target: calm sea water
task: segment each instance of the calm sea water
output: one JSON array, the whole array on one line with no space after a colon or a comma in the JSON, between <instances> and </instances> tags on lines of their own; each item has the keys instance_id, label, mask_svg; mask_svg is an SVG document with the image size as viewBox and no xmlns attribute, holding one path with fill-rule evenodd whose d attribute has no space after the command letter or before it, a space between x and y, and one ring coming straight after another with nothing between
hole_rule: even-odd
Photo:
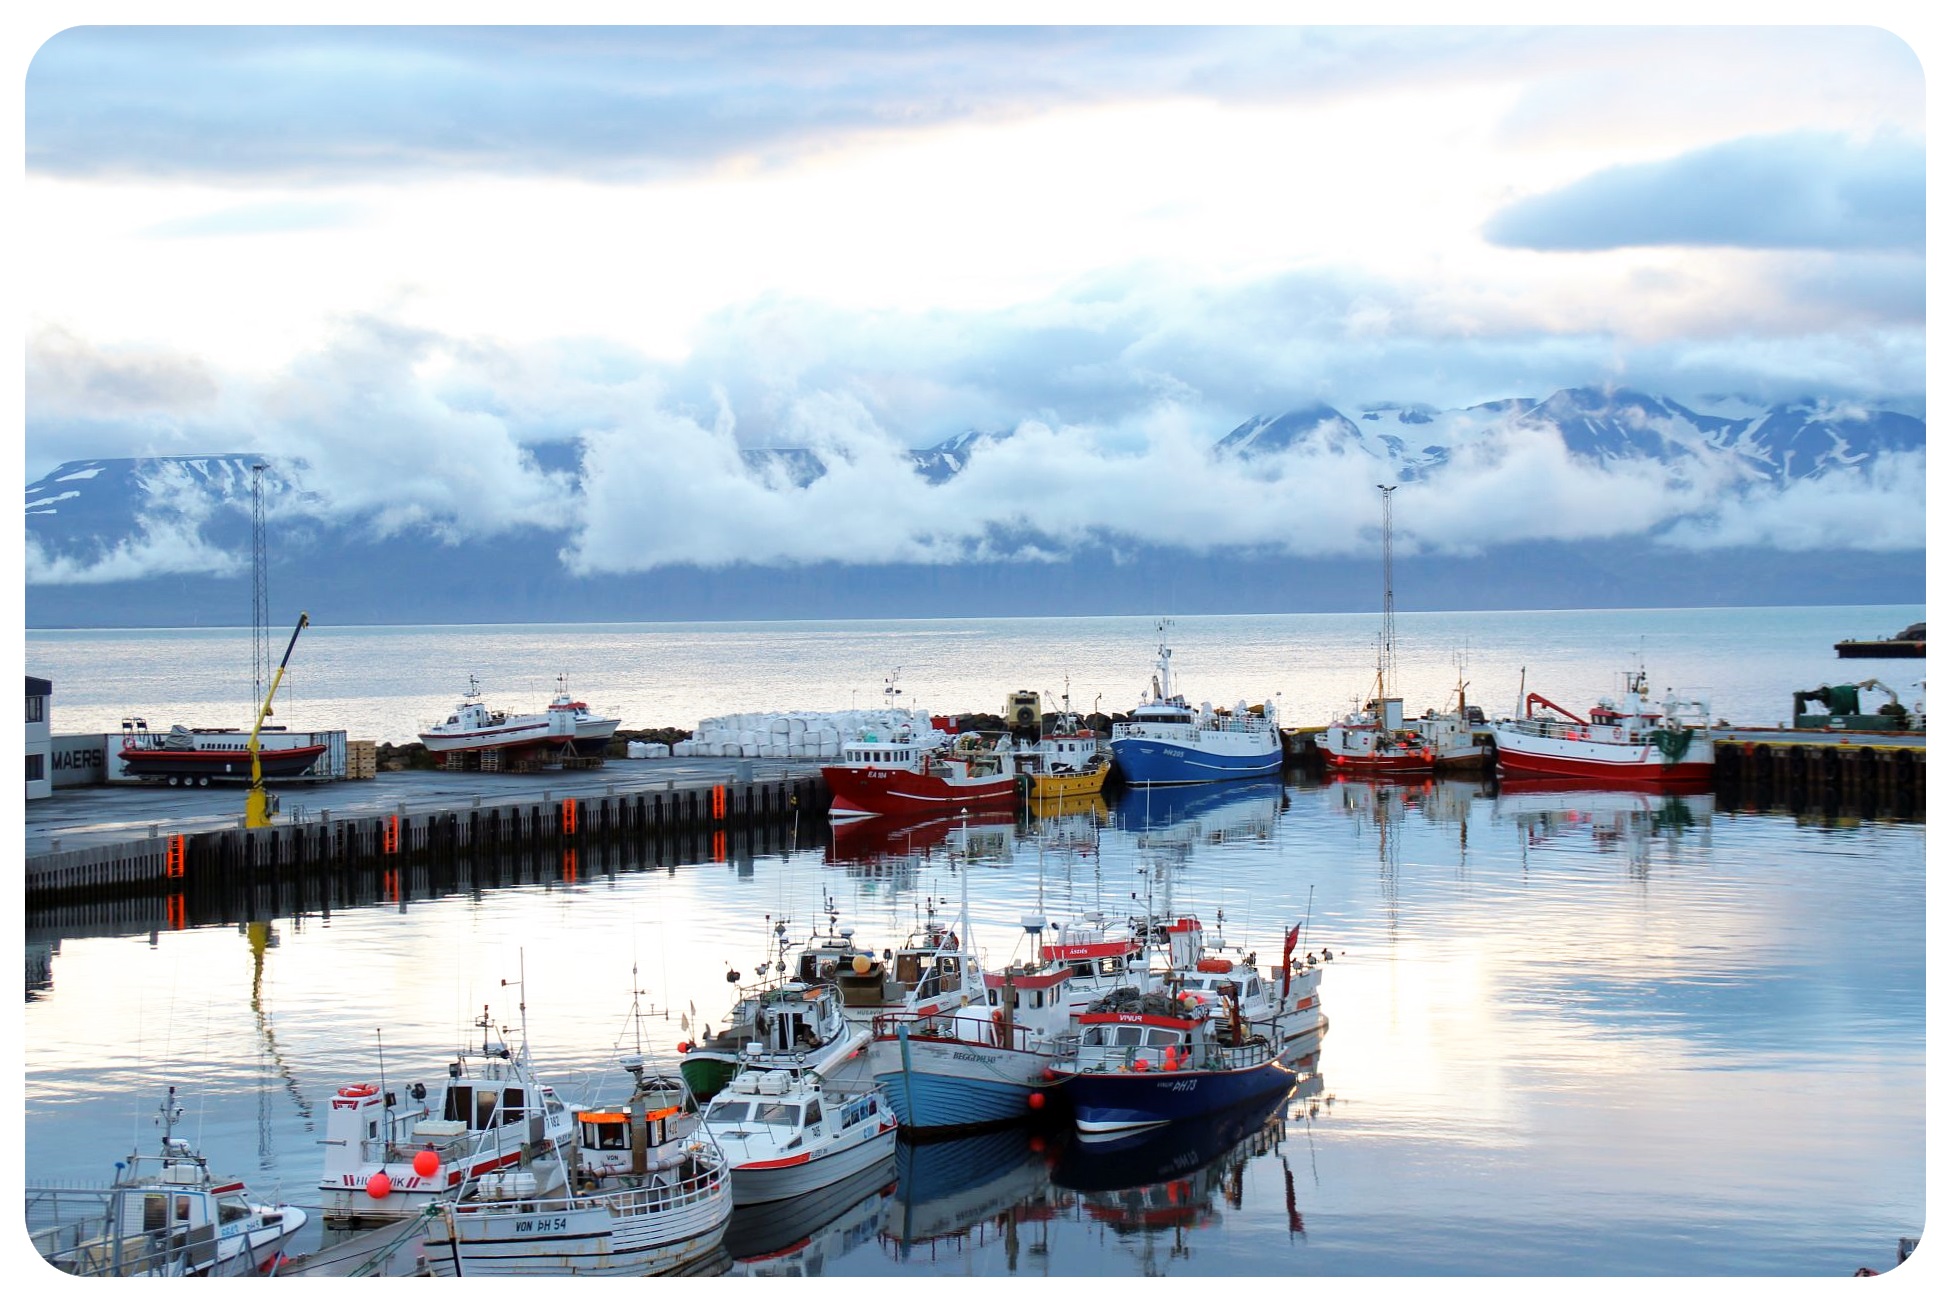
<instances>
[{"instance_id":1,"label":"calm sea water","mask_svg":"<svg viewBox=\"0 0 1951 1302\"><path fill-rule=\"evenodd\" d=\"M1077 707L1128 711L1150 681L1158 639L1151 618L1125 617L746 624L634 624L308 628L299 638L276 704L277 718L293 728L344 729L353 737L402 743L450 711L473 673L490 705L517 711L541 708L563 674L576 694L631 728L692 727L702 718L738 712L844 709L877 704L891 675L908 701L938 713L1001 712L1008 692L1029 687L1053 703L1066 684ZM1655 688L1708 699L1719 716L1744 725L1784 721L1795 689L1880 676L1909 705L1922 696L1924 661L1841 662L1831 647L1842 638L1886 636L1924 616L1923 607L1885 607L1529 612L1406 613L1397 616L1397 685L1409 713L1446 706L1462 672L1470 698L1495 714L1515 711L1525 688L1579 710L1616 689L1619 672L1643 663ZM132 713L155 725L248 726L255 714L250 630L246 629L28 631L27 671L53 681L56 732L114 731ZM1361 614L1184 617L1169 631L1178 683L1190 700L1276 702L1286 725L1326 723L1372 692L1379 620Z\"/></svg>"},{"instance_id":2,"label":"calm sea water","mask_svg":"<svg viewBox=\"0 0 1951 1302\"><path fill-rule=\"evenodd\" d=\"M954 908L966 889L980 944L995 962L1013 953L1023 912L1122 914L1143 904L1197 914L1269 957L1292 921L1337 955L1322 984L1331 1025L1313 1079L1280 1107L1108 1153L1018 1131L904 1149L893 1175L820 1225L762 1225L727 1244L730 1270L835 1275L1801 1275L1831 1277L1892 1265L1899 1236L1920 1234L1925 1213L1925 860L1923 824L1620 793L1497 793L1489 783L1297 783L1127 795L1101 816L923 829L832 844L810 826L799 849L728 862L652 866L629 850L568 880L548 866L469 890L438 873L408 873L393 900L376 872L321 899L283 885L220 904L220 924L169 930L161 908L27 917L23 1171L37 1178L97 1179L139 1139L166 1083L186 1088L189 1126L215 1164L303 1204L318 1174L323 1102L345 1082L435 1076L485 1004L506 1024L525 1016L539 1061L571 1100L620 1082L604 1064L629 1031L634 990L662 1049L725 1011L728 967L752 974L772 918L804 936L832 907L867 940L896 944L932 898ZM315 670L345 681L297 698L308 713L332 700L349 727L395 713L445 667L540 674L574 653L573 678L636 684L626 722L651 724L744 708L844 706L855 674L864 700L896 662L925 705L974 709L1061 670L1123 707L1137 692L1152 639L1144 620L951 625L318 631ZM1838 665L1827 645L1843 635L1893 631L1918 614L1902 610L1423 617L1432 658L1465 640L1486 703L1513 695L1520 662L1537 690L1585 704L1645 642L1648 668L1777 718L1793 689L1895 668ZM1181 621L1175 657L1195 698L1210 663L1215 699L1359 692L1366 646L1355 622L1301 618ZM121 654L123 688L228 678L159 667L213 634L32 634L29 667L56 680L57 732ZM1455 670L1427 670L1431 705ZM1520 632L1563 638L1549 656Z\"/></svg>"}]
</instances>

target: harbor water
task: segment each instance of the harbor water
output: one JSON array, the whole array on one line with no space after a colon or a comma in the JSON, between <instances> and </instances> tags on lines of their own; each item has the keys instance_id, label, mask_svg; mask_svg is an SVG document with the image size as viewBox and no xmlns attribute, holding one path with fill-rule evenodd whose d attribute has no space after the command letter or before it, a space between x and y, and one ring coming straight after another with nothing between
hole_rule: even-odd
<instances>
[{"instance_id":1,"label":"harbor water","mask_svg":"<svg viewBox=\"0 0 1951 1302\"><path fill-rule=\"evenodd\" d=\"M790 1216L743 1219L712 1268L738 1274L1053 1276L1655 1275L1836 1277L1893 1266L1899 1238L1921 1234L1925 1209L1925 832L1919 819L1750 807L1734 796L1508 790L1490 781L1330 782L1289 779L1124 794L1100 810L832 833L807 825L784 853L669 865L648 854L467 876L430 867L303 888L287 881L221 902L219 921L177 929L147 900L26 913L23 1175L35 1180L106 1180L132 1147L153 1144L155 1103L175 1083L188 1109L179 1131L260 1192L315 1206L325 1102L341 1084L438 1077L481 1013L527 1033L542 1071L568 1101L609 1097L625 1080L611 1060L639 1039L664 1059L730 1005L729 971L752 981L775 920L801 938L834 920L876 947L897 944L931 907L953 914L966 894L976 943L995 964L1018 953L1024 914L1191 914L1275 963L1285 927L1304 924L1304 949L1333 951L1321 988L1330 1028L1312 1072L1291 1098L1138 1141L1099 1146L1023 1128L901 1148L893 1164ZM558 671L640 728L741 710L832 709L876 702L889 672L925 709L992 709L1023 685L1126 710L1149 677L1149 620L316 631L309 686L282 717L398 741L447 702L443 678L551 686ZM1837 665L1831 642L1898 629L1922 611L1620 612L1425 617L1423 664L1403 675L1410 711L1441 705L1465 642L1472 698L1508 710L1523 665L1532 690L1583 707L1642 654L1656 684L1702 693L1735 722L1778 722L1794 690L1879 676L1911 700L1922 662ZM1363 689L1374 648L1356 616L1181 620L1174 661L1193 699L1281 698L1287 723L1320 722ZM202 654L235 639L248 673L248 632L29 633L29 671L53 679L56 733L111 727L132 708L168 718L222 702Z\"/></svg>"}]
</instances>

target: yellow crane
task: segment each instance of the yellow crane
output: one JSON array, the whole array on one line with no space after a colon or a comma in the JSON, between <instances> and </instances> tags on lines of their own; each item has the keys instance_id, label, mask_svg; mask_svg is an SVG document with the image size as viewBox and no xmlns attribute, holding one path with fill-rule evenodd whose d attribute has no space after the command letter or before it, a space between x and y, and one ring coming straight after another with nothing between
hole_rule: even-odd
<instances>
[{"instance_id":1,"label":"yellow crane","mask_svg":"<svg viewBox=\"0 0 1951 1302\"><path fill-rule=\"evenodd\" d=\"M271 806L264 787L259 755L259 734L264 721L272 713L272 702L299 634L309 624L308 613L301 612L286 650L263 701L249 738L248 747L251 764L251 783L247 797L245 823L246 828L270 827Z\"/></svg>"}]
</instances>

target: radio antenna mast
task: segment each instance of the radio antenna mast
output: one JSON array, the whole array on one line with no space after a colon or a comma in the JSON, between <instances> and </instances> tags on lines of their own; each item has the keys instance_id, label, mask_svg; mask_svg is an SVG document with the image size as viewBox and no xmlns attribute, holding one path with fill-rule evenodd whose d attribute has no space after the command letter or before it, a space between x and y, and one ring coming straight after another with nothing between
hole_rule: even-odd
<instances>
[{"instance_id":1,"label":"radio antenna mast","mask_svg":"<svg viewBox=\"0 0 1951 1302\"><path fill-rule=\"evenodd\" d=\"M264 502L263 477L267 466L261 459L252 463L252 552L253 574L252 609L254 690L252 699L253 709L264 700L266 678L271 668L271 647L269 626L268 573Z\"/></svg>"},{"instance_id":2,"label":"radio antenna mast","mask_svg":"<svg viewBox=\"0 0 1951 1302\"><path fill-rule=\"evenodd\" d=\"M1392 545L1392 498L1396 485L1378 485L1384 500L1383 541L1383 580L1384 592L1382 622L1382 644L1379 668L1382 681L1379 697L1386 699L1394 696L1394 662L1395 658Z\"/></svg>"}]
</instances>

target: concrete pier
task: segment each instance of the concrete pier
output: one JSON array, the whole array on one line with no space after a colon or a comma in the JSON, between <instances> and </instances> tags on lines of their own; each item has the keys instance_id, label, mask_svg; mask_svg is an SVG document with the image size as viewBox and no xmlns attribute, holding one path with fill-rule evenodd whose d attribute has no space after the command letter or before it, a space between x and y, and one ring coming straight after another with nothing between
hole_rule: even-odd
<instances>
[{"instance_id":1,"label":"concrete pier","mask_svg":"<svg viewBox=\"0 0 1951 1302\"><path fill-rule=\"evenodd\" d=\"M696 838L707 859L725 859L734 840L749 843L754 829L780 827L799 817L823 817L828 799L817 766L699 761L682 765L645 763L580 773L501 777L478 774L387 774L381 780L309 790L304 808L287 801L270 828L244 829L234 794L216 804L200 798L214 793L170 792L168 805L157 805L159 792L131 793L115 804L99 806L92 822L62 821L43 808L29 831L24 881L26 898L160 888L171 890L336 866L368 867L455 856L492 859L542 850L571 852L621 841Z\"/></svg>"}]
</instances>

